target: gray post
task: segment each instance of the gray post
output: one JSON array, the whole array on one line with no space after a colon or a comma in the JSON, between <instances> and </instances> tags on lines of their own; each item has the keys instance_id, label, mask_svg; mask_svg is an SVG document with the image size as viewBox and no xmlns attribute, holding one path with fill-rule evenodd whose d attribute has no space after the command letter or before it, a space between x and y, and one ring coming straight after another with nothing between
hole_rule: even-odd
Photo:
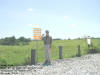
<instances>
[{"instance_id":1,"label":"gray post","mask_svg":"<svg viewBox=\"0 0 100 75\"><path fill-rule=\"evenodd\" d=\"M62 46L59 46L59 59L63 59L62 52Z\"/></svg>"},{"instance_id":2,"label":"gray post","mask_svg":"<svg viewBox=\"0 0 100 75\"><path fill-rule=\"evenodd\" d=\"M31 51L31 65L35 65L36 63L36 51L37 50L33 49Z\"/></svg>"},{"instance_id":3,"label":"gray post","mask_svg":"<svg viewBox=\"0 0 100 75\"><path fill-rule=\"evenodd\" d=\"M80 44L78 47L78 55L80 58L81 55Z\"/></svg>"},{"instance_id":4,"label":"gray post","mask_svg":"<svg viewBox=\"0 0 100 75\"><path fill-rule=\"evenodd\" d=\"M39 48L38 44L38 40L36 40L36 63L38 63L38 46Z\"/></svg>"}]
</instances>

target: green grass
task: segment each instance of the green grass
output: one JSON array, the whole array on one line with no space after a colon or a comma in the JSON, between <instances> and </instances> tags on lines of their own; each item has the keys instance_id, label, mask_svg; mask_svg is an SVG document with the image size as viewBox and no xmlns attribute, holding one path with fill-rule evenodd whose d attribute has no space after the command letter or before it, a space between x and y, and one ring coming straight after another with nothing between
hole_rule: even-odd
<instances>
[{"instance_id":1,"label":"green grass","mask_svg":"<svg viewBox=\"0 0 100 75\"><path fill-rule=\"evenodd\" d=\"M10 64L17 65L22 65L26 63L26 60L30 60L29 57L30 59L31 49L36 49L36 41L31 41L29 45L21 46L2 46L1 44L0 49L0 64L6 63L4 64L8 64L12 65ZM87 52L88 48L87 43L85 39L81 40L53 40L52 49L52 60L58 59L59 57L59 53L58 53L59 51L58 46L62 46L63 48L63 58L70 58L76 56L78 50L77 46L78 47L79 44L81 47L81 54L83 55L87 54ZM39 42L38 55L38 62L43 62L44 60L44 50L43 41L39 41L38 44ZM94 47L95 45L96 49L100 50L100 39L94 39L92 40Z\"/></svg>"}]
</instances>

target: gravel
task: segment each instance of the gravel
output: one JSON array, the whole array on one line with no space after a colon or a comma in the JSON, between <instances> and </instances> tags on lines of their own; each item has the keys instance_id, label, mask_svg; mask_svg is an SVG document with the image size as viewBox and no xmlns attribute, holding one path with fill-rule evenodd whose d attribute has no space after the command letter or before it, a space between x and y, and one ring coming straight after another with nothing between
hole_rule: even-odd
<instances>
[{"instance_id":1,"label":"gravel","mask_svg":"<svg viewBox=\"0 0 100 75\"><path fill-rule=\"evenodd\" d=\"M34 66L35 65L29 66L30 65L24 66L19 66L15 68L14 67L7 70L8 69L4 70L6 71L0 70L0 75L100 75L100 54L88 54L90 55L81 56L83 57L78 57L67 59L52 61L52 65L48 66L44 66L41 64L36 65Z\"/></svg>"}]
</instances>

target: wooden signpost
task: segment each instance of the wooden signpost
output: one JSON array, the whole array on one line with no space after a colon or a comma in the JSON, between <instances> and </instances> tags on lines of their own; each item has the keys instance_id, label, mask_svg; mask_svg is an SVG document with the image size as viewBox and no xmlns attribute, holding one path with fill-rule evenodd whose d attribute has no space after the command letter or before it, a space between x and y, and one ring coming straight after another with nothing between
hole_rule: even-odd
<instances>
[{"instance_id":1,"label":"wooden signpost","mask_svg":"<svg viewBox=\"0 0 100 75\"><path fill-rule=\"evenodd\" d=\"M33 35L34 40L40 40L41 38L41 28L33 28L33 31L34 35L33 33L34 37Z\"/></svg>"},{"instance_id":2,"label":"wooden signpost","mask_svg":"<svg viewBox=\"0 0 100 75\"><path fill-rule=\"evenodd\" d=\"M36 64L38 61L38 49L39 45L38 47L38 41L41 40L41 28L33 28L33 39L36 40L36 56L37 60L36 58Z\"/></svg>"}]
</instances>

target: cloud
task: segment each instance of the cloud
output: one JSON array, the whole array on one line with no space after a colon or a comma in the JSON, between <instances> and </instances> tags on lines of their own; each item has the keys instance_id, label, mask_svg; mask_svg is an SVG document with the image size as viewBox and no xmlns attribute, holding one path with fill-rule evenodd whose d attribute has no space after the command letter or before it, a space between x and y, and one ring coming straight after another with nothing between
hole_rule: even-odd
<instances>
[{"instance_id":1,"label":"cloud","mask_svg":"<svg viewBox=\"0 0 100 75\"><path fill-rule=\"evenodd\" d=\"M68 19L68 16L64 16L64 19Z\"/></svg>"},{"instance_id":2,"label":"cloud","mask_svg":"<svg viewBox=\"0 0 100 75\"><path fill-rule=\"evenodd\" d=\"M77 25L76 24L72 24L72 27L76 27Z\"/></svg>"},{"instance_id":3,"label":"cloud","mask_svg":"<svg viewBox=\"0 0 100 75\"><path fill-rule=\"evenodd\" d=\"M40 28L40 26L36 24L28 24L29 27L38 28Z\"/></svg>"},{"instance_id":4,"label":"cloud","mask_svg":"<svg viewBox=\"0 0 100 75\"><path fill-rule=\"evenodd\" d=\"M76 24L75 24L70 25L74 28L80 29L80 26Z\"/></svg>"},{"instance_id":5,"label":"cloud","mask_svg":"<svg viewBox=\"0 0 100 75\"><path fill-rule=\"evenodd\" d=\"M28 24L29 27L33 27L33 24Z\"/></svg>"},{"instance_id":6,"label":"cloud","mask_svg":"<svg viewBox=\"0 0 100 75\"><path fill-rule=\"evenodd\" d=\"M33 8L28 8L27 11L32 12L33 10Z\"/></svg>"}]
</instances>

